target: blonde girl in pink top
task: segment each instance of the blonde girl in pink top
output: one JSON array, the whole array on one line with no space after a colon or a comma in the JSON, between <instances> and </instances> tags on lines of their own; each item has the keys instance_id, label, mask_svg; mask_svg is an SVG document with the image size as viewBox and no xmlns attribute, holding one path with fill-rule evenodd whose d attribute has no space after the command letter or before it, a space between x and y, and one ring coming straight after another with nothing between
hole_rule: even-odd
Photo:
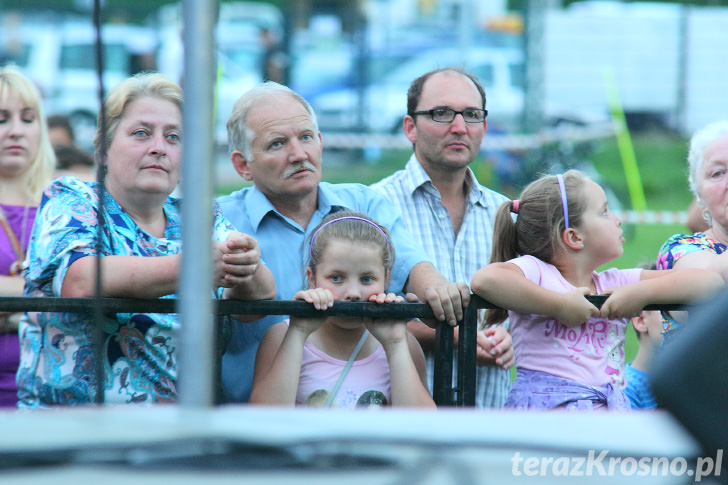
<instances>
[{"instance_id":1,"label":"blonde girl in pink top","mask_svg":"<svg viewBox=\"0 0 728 485\"><path fill-rule=\"evenodd\" d=\"M424 356L418 342L407 330L406 321L402 319L347 317L315 317L294 317L271 327L263 337L257 353L250 403L286 406L303 405L347 408L376 405L435 407L427 387ZM310 259L306 274L310 289L296 293L294 299L306 301L319 310L330 309L335 301L367 301L382 304L405 301L402 297L386 291L394 259L394 252L387 229L361 213L350 211L340 211L326 217L313 232L308 247Z\"/></svg>"},{"instance_id":2,"label":"blonde girl in pink top","mask_svg":"<svg viewBox=\"0 0 728 485\"><path fill-rule=\"evenodd\" d=\"M603 188L577 171L571 170L564 174L545 176L527 186L518 200L503 203L497 211L491 263L476 272L471 284L472 291L504 310L489 310L485 325L499 322L509 316L515 355L517 374L505 407L523 408L630 409L624 393L624 337L629 318L636 315L648 304L695 302L710 295L723 286L723 278L716 272L704 270L658 271L612 268L597 273L596 269L622 256L624 239L620 219L610 211ZM601 309L594 306L584 295L609 294Z\"/></svg>"}]
</instances>

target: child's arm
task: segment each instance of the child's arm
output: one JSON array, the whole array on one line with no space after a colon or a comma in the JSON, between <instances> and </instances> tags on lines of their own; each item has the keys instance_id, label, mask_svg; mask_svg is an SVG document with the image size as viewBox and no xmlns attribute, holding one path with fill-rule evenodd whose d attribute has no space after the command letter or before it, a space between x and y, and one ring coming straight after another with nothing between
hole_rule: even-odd
<instances>
[{"instance_id":1,"label":"child's arm","mask_svg":"<svg viewBox=\"0 0 728 485\"><path fill-rule=\"evenodd\" d=\"M728 252L724 252L719 254L707 249L705 250L693 251L680 257L673 265L673 269L685 269L689 268L704 269L716 271L722 275L724 280L728 281Z\"/></svg>"},{"instance_id":2,"label":"child's arm","mask_svg":"<svg viewBox=\"0 0 728 485\"><path fill-rule=\"evenodd\" d=\"M586 322L589 318L599 315L599 310L583 296L589 294L589 289L585 287L575 289L566 293L561 293L546 289L527 279L519 267L514 263L491 263L478 270L471 281L471 290L476 294L496 305L519 313L549 316L568 326L576 326Z\"/></svg>"},{"instance_id":3,"label":"child's arm","mask_svg":"<svg viewBox=\"0 0 728 485\"><path fill-rule=\"evenodd\" d=\"M391 405L399 407L436 407L428 389L424 355L419 343L407 330L406 322L402 320L392 320L378 317L367 322L368 331L382 344L390 367ZM392 294L371 295L370 300L380 303L397 302L404 301L402 297L398 297Z\"/></svg>"},{"instance_id":4,"label":"child's arm","mask_svg":"<svg viewBox=\"0 0 728 485\"><path fill-rule=\"evenodd\" d=\"M642 270L641 281L621 286L610 288L604 292L610 295L601 307L601 315L610 318L629 318L638 314L648 304L672 303L676 304L687 303L697 303L707 299L711 296L725 284L722 276L716 271L701 269L685 268L687 269L658 270Z\"/></svg>"},{"instance_id":5,"label":"child's arm","mask_svg":"<svg viewBox=\"0 0 728 485\"><path fill-rule=\"evenodd\" d=\"M303 346L309 335L323 324L325 318L291 318L290 323L281 322L271 327L265 334L259 345L256 357L252 390L249 402L253 404L264 404L290 406L294 406L298 387L303 356ZM316 289L298 292L293 299L301 299L315 305L317 309L325 309L333 305L333 297L328 290Z\"/></svg>"},{"instance_id":6,"label":"child's arm","mask_svg":"<svg viewBox=\"0 0 728 485\"><path fill-rule=\"evenodd\" d=\"M292 328L287 326L285 322L281 322L274 325L267 330L258 347L255 364L252 390L249 400L250 404L269 404L293 406L298 386L303 348L306 336L296 331L288 332Z\"/></svg>"}]
</instances>

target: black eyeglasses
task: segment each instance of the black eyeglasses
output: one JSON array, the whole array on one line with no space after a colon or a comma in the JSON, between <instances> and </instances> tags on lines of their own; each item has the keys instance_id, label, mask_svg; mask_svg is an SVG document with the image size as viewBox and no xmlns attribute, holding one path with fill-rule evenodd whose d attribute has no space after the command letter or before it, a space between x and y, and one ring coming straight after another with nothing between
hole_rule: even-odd
<instances>
[{"instance_id":1,"label":"black eyeglasses","mask_svg":"<svg viewBox=\"0 0 728 485\"><path fill-rule=\"evenodd\" d=\"M413 112L413 115L429 115L433 121L440 123L450 123L455 119L456 115L460 114L466 123L478 123L482 122L486 119L488 112L486 109L467 108L461 111L456 111L450 108L435 108L430 110Z\"/></svg>"}]
</instances>

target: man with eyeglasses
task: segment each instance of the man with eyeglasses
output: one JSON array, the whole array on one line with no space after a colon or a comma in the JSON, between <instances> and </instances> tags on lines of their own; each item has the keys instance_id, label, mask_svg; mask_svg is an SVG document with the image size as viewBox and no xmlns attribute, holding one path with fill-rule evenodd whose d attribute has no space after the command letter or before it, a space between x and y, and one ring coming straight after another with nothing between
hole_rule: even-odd
<instances>
[{"instance_id":1,"label":"man with eyeglasses","mask_svg":"<svg viewBox=\"0 0 728 485\"><path fill-rule=\"evenodd\" d=\"M407 94L407 114L402 122L405 134L412 143L414 151L404 169L372 185L374 189L384 194L401 210L406 227L424 247L440 272L450 281L469 282L476 271L490 261L494 218L496 210L506 197L479 184L469 166L477 156L487 128L486 94L475 77L460 69L442 68L427 73L412 81ZM512 342L505 326L478 331L476 407L502 407L510 387L510 368L514 361ZM428 378L433 379L435 331L421 324L411 323L409 328L418 338L426 354L428 367Z\"/></svg>"}]
</instances>

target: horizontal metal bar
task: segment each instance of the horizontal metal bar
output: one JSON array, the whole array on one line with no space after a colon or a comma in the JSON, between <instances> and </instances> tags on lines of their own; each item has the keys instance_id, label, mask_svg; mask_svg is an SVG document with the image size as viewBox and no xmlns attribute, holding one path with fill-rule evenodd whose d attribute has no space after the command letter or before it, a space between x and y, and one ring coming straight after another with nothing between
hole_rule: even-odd
<instances>
[{"instance_id":1,"label":"horizontal metal bar","mask_svg":"<svg viewBox=\"0 0 728 485\"><path fill-rule=\"evenodd\" d=\"M663 304L649 304L644 307L644 310L662 310L666 311L689 310L693 305L681 304ZM471 294L470 306L474 306L476 308L494 309L499 307L476 295ZM608 295L587 295L584 297L598 308L600 308L604 302L608 297Z\"/></svg>"},{"instance_id":2,"label":"horizontal metal bar","mask_svg":"<svg viewBox=\"0 0 728 485\"><path fill-rule=\"evenodd\" d=\"M302 301L281 301L267 300L261 301L215 300L217 314L263 315L325 316L352 316L408 318L433 318L432 309L425 303L392 303L385 305L369 302L335 302L332 308L323 311L317 310L309 303ZM30 297L0 297L0 311L13 312L57 312L80 313L92 312L96 306L100 306L105 313L178 313L177 299L149 299Z\"/></svg>"},{"instance_id":3,"label":"horizontal metal bar","mask_svg":"<svg viewBox=\"0 0 728 485\"><path fill-rule=\"evenodd\" d=\"M312 305L303 301L281 300L247 301L235 300L215 300L216 312L220 314L318 316L322 315L409 318L434 318L431 308L426 303L392 303L384 305L370 302L335 302L332 308L323 311L314 309ZM99 304L105 313L178 313L177 299L76 298L50 297L0 297L0 311L11 312L55 312L84 313L92 311ZM679 304L651 304L646 306L644 310L663 310L667 311L688 310L691 306ZM476 308L499 308L486 300L471 294L470 306ZM589 295L585 297L596 306L600 307L606 299L607 295Z\"/></svg>"}]
</instances>

